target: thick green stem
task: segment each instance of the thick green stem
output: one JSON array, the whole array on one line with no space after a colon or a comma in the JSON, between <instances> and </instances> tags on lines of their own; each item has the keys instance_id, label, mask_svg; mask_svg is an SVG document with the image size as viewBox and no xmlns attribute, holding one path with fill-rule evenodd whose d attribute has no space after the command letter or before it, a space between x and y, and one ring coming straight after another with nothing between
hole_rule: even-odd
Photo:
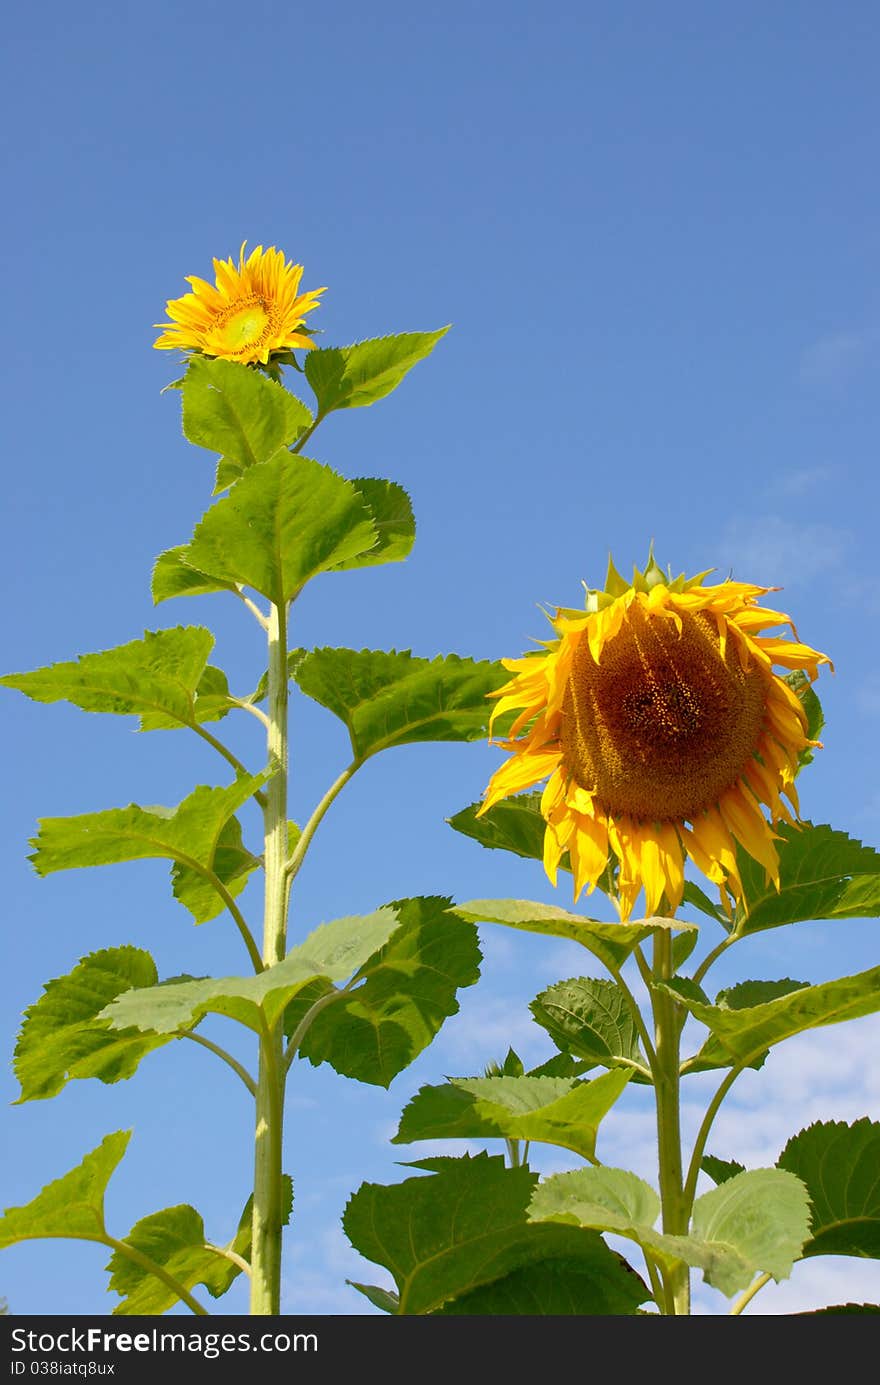
<instances>
[{"instance_id":1,"label":"thick green stem","mask_svg":"<svg viewBox=\"0 0 880 1385\"><path fill-rule=\"evenodd\" d=\"M277 1315L280 1311L282 1225L282 1147L284 1075L281 1025L261 1034L256 1109L251 1301L251 1315ZM286 948L286 897L285 878L288 849L287 808L288 756L287 712L288 694L286 606L283 602L271 607L268 624L269 665L267 746L270 760L279 766L267 787L264 817L265 908L264 915L263 964L268 967L284 959Z\"/></svg>"},{"instance_id":2,"label":"thick green stem","mask_svg":"<svg viewBox=\"0 0 880 1385\"><path fill-rule=\"evenodd\" d=\"M668 993L655 985L650 989L655 1028L655 1093L658 1135L659 1171L663 1231L669 1235L687 1234L690 1212L684 1193L681 1145L680 1110L680 1024L675 1002ZM690 1313L690 1272L688 1266L682 1263L663 1273L665 1302L662 1306L667 1314L686 1315ZM670 932L662 929L655 934L653 981L667 981L672 975L672 940Z\"/></svg>"}]
</instances>

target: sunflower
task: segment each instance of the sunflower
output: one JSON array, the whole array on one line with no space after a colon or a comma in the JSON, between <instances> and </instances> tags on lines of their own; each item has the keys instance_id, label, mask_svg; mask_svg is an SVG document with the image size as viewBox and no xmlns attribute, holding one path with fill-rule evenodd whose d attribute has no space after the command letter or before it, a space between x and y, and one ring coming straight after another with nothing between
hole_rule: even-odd
<instances>
[{"instance_id":1,"label":"sunflower","mask_svg":"<svg viewBox=\"0 0 880 1385\"><path fill-rule=\"evenodd\" d=\"M523 659L502 661L514 677L491 696L499 699L491 717L517 712L503 745L512 755L491 778L480 814L507 796L547 780L540 804L545 821L544 866L554 886L562 854L569 852L576 900L585 887L592 892L610 859L617 861L617 900L621 918L628 919L643 887L647 915L681 904L687 856L719 888L725 908L742 893L735 850L738 842L778 886L778 859L772 822L795 823L798 807L794 781L800 753L811 744L801 700L773 665L804 671L812 681L828 657L799 642L790 617L756 604L771 589L732 581L703 586L707 573L674 579L657 565L652 556L628 584L610 562L604 590L587 589L585 611L558 608L549 618L557 637ZM782 626L790 626L794 640L782 636Z\"/></svg>"},{"instance_id":2,"label":"sunflower","mask_svg":"<svg viewBox=\"0 0 880 1385\"><path fill-rule=\"evenodd\" d=\"M155 348L195 350L208 356L248 363L267 363L271 353L287 351L294 347L313 348L315 343L300 330L306 314L316 308L324 288L298 294L303 267L286 262L281 250L257 246L246 259L244 242L237 267L231 258L225 261L214 259L215 286L195 276L186 277L193 291L167 303L166 309L170 322L155 325L167 329L154 343Z\"/></svg>"}]
</instances>

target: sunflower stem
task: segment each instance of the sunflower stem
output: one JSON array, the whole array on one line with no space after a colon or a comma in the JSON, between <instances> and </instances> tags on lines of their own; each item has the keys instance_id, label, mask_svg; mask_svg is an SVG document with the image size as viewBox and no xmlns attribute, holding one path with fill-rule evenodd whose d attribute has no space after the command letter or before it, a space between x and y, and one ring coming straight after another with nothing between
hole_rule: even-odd
<instances>
[{"instance_id":1,"label":"sunflower stem","mask_svg":"<svg viewBox=\"0 0 880 1385\"><path fill-rule=\"evenodd\" d=\"M659 1176L663 1230L666 1234L683 1235L687 1233L690 1211L685 1195L682 1162L680 1114L680 1022L676 1002L665 988L655 983L668 981L673 973L671 932L660 929L655 935L652 980L650 990L655 1032L655 1095L658 1136ZM664 1311L672 1316L690 1314L690 1271L686 1264L678 1263L662 1272L665 1294Z\"/></svg>"},{"instance_id":2,"label":"sunflower stem","mask_svg":"<svg viewBox=\"0 0 880 1385\"><path fill-rule=\"evenodd\" d=\"M251 1315L277 1315L280 1311L281 1258L283 1211L281 1166L284 1098L283 1031L279 1023L272 1030L265 1026L261 1035L256 1100L251 1299ZM279 767L267 786L264 819L265 909L262 963L267 968L283 959L286 951L286 903L285 870L288 852L287 804L288 772L288 733L287 606L283 600L271 607L268 620L268 650L269 654L267 747L269 759Z\"/></svg>"}]
</instances>

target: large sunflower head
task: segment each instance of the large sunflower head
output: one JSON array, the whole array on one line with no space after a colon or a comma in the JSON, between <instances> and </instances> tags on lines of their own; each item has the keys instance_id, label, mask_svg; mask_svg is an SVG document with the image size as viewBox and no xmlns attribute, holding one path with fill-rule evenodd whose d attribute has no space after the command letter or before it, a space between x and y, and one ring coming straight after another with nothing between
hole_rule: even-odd
<instances>
[{"instance_id":1,"label":"large sunflower head","mask_svg":"<svg viewBox=\"0 0 880 1385\"><path fill-rule=\"evenodd\" d=\"M324 287L300 295L299 286L304 267L286 262L281 250L257 246L246 259L243 243L238 262L214 260L215 285L195 276L186 278L193 291L167 303L166 310L171 321L155 325L164 331L154 344L155 348L194 350L211 357L265 365L273 353L315 346L310 337L300 330L307 314L317 306Z\"/></svg>"},{"instance_id":2,"label":"large sunflower head","mask_svg":"<svg viewBox=\"0 0 880 1385\"><path fill-rule=\"evenodd\" d=\"M503 747L512 754L491 778L481 813L506 796L548 780L540 803L546 823L543 864L554 885L561 856L569 852L576 899L585 887L592 891L612 855L618 863L617 886L621 918L628 918L643 888L647 915L682 902L686 856L719 887L725 906L742 892L735 858L737 842L779 883L773 822L794 820L783 798L798 812L794 780L800 754L809 744L806 717L798 696L773 666L804 671L812 681L828 657L798 642L790 617L756 604L771 589L732 581L703 586L707 572L690 579L663 572L652 557L628 584L610 562L605 589L587 589L585 610L559 608L550 618L556 636L534 654L503 664L515 676L499 690L493 716L517 712ZM796 639L782 637L782 626L789 626Z\"/></svg>"}]
</instances>

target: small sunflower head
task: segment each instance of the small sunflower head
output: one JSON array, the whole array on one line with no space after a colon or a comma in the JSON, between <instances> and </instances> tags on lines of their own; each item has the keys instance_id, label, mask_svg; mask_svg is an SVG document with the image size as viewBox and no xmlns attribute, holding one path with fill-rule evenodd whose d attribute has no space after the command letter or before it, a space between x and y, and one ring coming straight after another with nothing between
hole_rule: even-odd
<instances>
[{"instance_id":1,"label":"small sunflower head","mask_svg":"<svg viewBox=\"0 0 880 1385\"><path fill-rule=\"evenodd\" d=\"M257 246L246 259L243 243L237 266L231 258L225 261L214 259L215 284L191 275L187 279L193 291L166 303L169 322L155 325L163 331L154 344L155 348L197 351L207 356L266 366L279 358L289 358L292 348L312 349L315 343L302 329L307 314L316 308L324 288L299 293L303 267L286 261L281 250Z\"/></svg>"},{"instance_id":2,"label":"small sunflower head","mask_svg":"<svg viewBox=\"0 0 880 1385\"><path fill-rule=\"evenodd\" d=\"M760 634L769 627L793 626L789 617L756 604L771 589L730 581L705 587L706 572L692 578L663 571L650 553L648 564L627 584L610 561L604 588L586 588L585 609L559 608L550 617L556 638L543 645L547 652L504 664L516 676L498 692L495 713L519 712L503 745L512 754L491 779L482 812L503 797L547 779L541 806L546 821L544 862L553 883L562 856L568 852L578 893L595 887L610 858L616 863L620 915L627 919L642 888L647 915L682 902L686 856L720 887L725 904L741 890L736 864L737 843L779 879L772 821L792 822L798 806L793 782L800 755L809 744L803 707L793 688L772 666L800 670L812 681L827 656L777 634Z\"/></svg>"}]
</instances>

